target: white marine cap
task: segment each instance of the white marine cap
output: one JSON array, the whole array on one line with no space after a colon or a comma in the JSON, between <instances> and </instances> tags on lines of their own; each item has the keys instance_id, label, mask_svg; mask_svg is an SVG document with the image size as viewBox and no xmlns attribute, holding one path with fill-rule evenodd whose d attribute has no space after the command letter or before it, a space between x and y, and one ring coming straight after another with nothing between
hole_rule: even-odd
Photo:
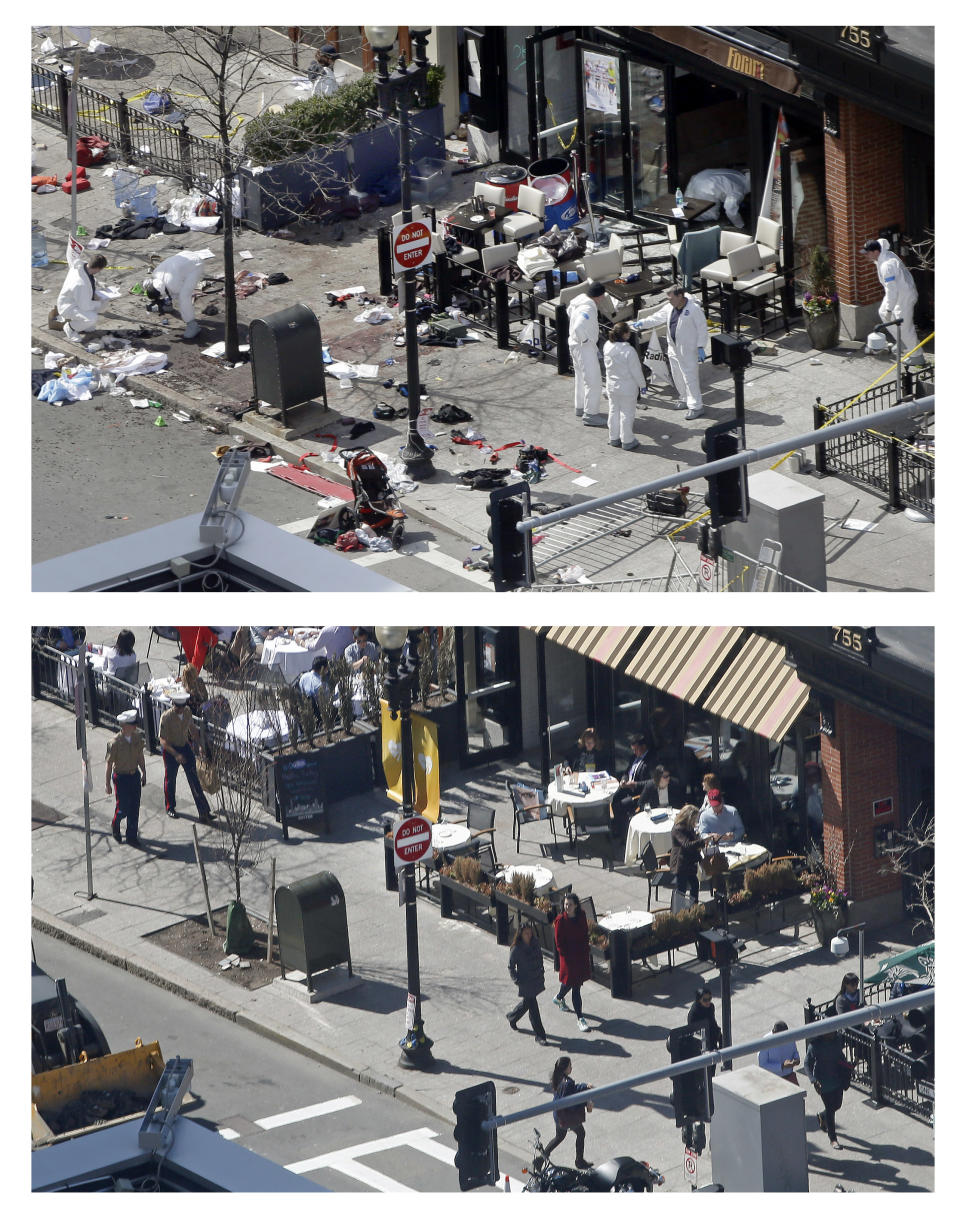
<instances>
[{"instance_id":1,"label":"white marine cap","mask_svg":"<svg viewBox=\"0 0 960 1220\"><path fill-rule=\"evenodd\" d=\"M175 692L170 695L171 702L175 705L181 706L187 704L190 698L189 694L185 692Z\"/></svg>"},{"instance_id":2,"label":"white marine cap","mask_svg":"<svg viewBox=\"0 0 960 1220\"><path fill-rule=\"evenodd\" d=\"M126 724L135 723L138 719L138 711L135 709L129 709L118 714L117 719L120 724Z\"/></svg>"}]
</instances>

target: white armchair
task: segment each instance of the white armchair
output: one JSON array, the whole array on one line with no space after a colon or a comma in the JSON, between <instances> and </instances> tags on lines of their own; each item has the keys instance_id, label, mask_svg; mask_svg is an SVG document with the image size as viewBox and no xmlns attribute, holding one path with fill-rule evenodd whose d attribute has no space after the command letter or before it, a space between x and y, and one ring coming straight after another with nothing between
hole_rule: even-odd
<instances>
[{"instance_id":1,"label":"white armchair","mask_svg":"<svg viewBox=\"0 0 960 1220\"><path fill-rule=\"evenodd\" d=\"M752 242L731 251L728 259L732 276L730 288L733 320L738 335L740 331L740 319L744 312L755 313L759 321L761 338L765 333L769 298L780 291L781 295L782 323L789 330L789 320L782 294L785 286L785 277L777 272L766 267L757 242ZM745 298L752 304L750 310L744 309ZM773 312L776 318L776 309L774 305Z\"/></svg>"},{"instance_id":2,"label":"white armchair","mask_svg":"<svg viewBox=\"0 0 960 1220\"><path fill-rule=\"evenodd\" d=\"M544 192L528 185L522 184L518 187L517 211L502 220L498 226L505 239L512 241L532 236L543 232L546 200Z\"/></svg>"}]
</instances>

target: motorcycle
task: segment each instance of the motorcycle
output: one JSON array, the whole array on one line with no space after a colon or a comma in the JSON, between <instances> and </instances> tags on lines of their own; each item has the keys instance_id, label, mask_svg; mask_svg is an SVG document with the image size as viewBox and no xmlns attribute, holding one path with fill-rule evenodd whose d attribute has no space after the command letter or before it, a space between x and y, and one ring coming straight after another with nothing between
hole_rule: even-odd
<instances>
[{"instance_id":1,"label":"motorcycle","mask_svg":"<svg viewBox=\"0 0 960 1220\"><path fill-rule=\"evenodd\" d=\"M523 1188L524 1192L579 1193L652 1191L654 1187L664 1185L664 1175L644 1161L638 1161L628 1156L616 1157L585 1170L555 1165L544 1151L540 1132L534 1128L534 1156L530 1167L524 1167L523 1173L530 1176Z\"/></svg>"}]
</instances>

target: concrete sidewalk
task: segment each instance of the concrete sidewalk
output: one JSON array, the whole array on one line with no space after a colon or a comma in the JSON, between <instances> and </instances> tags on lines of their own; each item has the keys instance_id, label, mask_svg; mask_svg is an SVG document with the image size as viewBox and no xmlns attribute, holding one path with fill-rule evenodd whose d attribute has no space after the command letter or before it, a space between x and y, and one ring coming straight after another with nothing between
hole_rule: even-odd
<instances>
[{"instance_id":1,"label":"concrete sidewalk","mask_svg":"<svg viewBox=\"0 0 960 1220\"><path fill-rule=\"evenodd\" d=\"M355 419L376 423L359 441L392 460L404 443L405 421L373 421L372 409L379 400L403 409L406 400L382 381L407 379L403 349L393 345L397 325L357 322L358 297L341 309L327 303L326 292L361 284L375 296L378 284L375 230L394 210L386 207L344 224L343 240L333 241L331 227L304 227L297 242L243 230L237 237L237 250L249 250L253 258L237 261L237 270L287 273L290 283L268 287L239 302L242 338L250 323L301 301L320 319L323 341L335 359L378 365L378 378L341 391L335 378L327 378L329 411L315 405L292 410L289 430L254 410L236 424L231 413L252 398L250 366L228 369L200 351L223 336L222 316L198 317L204 328L200 339L185 344L179 318L158 320L129 289L148 271L150 254L166 257L180 249L213 249L210 274L220 274L220 237L198 233L113 242L107 251L111 265L102 280L120 287L123 295L104 312L104 325L125 331L147 325L157 333L135 345L166 352L170 370L152 377L128 379L129 389L247 440L269 440L282 455L296 461L306 452L308 469L346 480L330 437L343 449ZM573 414L573 379L559 376L552 365L499 350L493 337L455 347L420 348L420 376L425 387L423 433L436 447L434 476L403 497L405 511L425 522L442 524L469 544L487 546L487 493L474 491L458 480L459 472L486 464L486 452L451 441L452 427L431 423L426 413L449 401L471 412L472 427L493 451L521 440L545 447L566 465L551 463L533 498L550 508L626 489L701 462L703 428L734 414L733 384L727 370L708 363L701 370L705 416L692 422L672 408L673 388L650 391L648 408L638 410L635 432L641 448L628 454L608 447L606 429L583 427ZM824 494L828 587L832 590L925 590L933 588L933 524L884 513L882 496L834 477L818 480L782 464L777 473ZM850 342L828 352L814 352L803 330L777 334L775 352L757 356L745 379L747 445L760 446L811 430L817 396L826 404L854 395L888 374L889 366ZM33 268L32 337L34 346L88 358L89 354L45 326L66 268L53 260L46 268ZM69 197L58 191L33 198L33 213L47 237L51 260L62 259L69 225ZM89 173L94 188L78 197L78 217L90 232L118 218L110 179L96 168ZM630 555L632 577L665 577L673 553L668 543L659 540ZM61 142L49 128L33 124L33 137L48 147L36 153L38 172L67 173ZM454 176L451 206L467 193L468 179ZM847 516L875 525L870 532L842 528ZM182 192L169 179L159 190L161 200ZM97 398L72 407L75 419L96 406ZM693 572L698 564L694 546L686 546ZM500 463L513 465L513 450L506 449ZM304 495L305 518L314 500ZM606 578L599 564L594 579Z\"/></svg>"},{"instance_id":2,"label":"concrete sidewalk","mask_svg":"<svg viewBox=\"0 0 960 1220\"><path fill-rule=\"evenodd\" d=\"M253 914L267 914L270 857L276 857L278 886L330 869L345 889L355 983L310 1006L302 984L278 981L251 993L231 982L229 974L211 975L143 938L205 909L192 847L193 818L183 800L179 820L166 819L162 806L162 769L159 757L149 757L141 818L141 851L115 843L110 834L112 799L103 797L102 760L108 732L89 729L94 899L87 901L82 802L72 714L50 703L33 702L33 926L49 931L312 1057L404 1099L442 1122L451 1123L454 1092L481 1079L495 1080L501 1114L548 1100L544 1085L559 1052L572 1056L575 1076L598 1086L664 1065L666 1032L682 1023L701 978L717 986L715 975L688 951L679 953L675 970L635 983L632 1001L618 1001L593 982L584 986L584 1008L591 1032L579 1034L574 1017L551 1005L555 979L549 967L542 1011L551 1046L537 1047L530 1031L512 1034L503 1017L517 994L507 974L507 953L488 932L455 920L441 920L435 900L419 900L419 933L425 1030L434 1040L435 1072L407 1072L397 1065L406 998L404 914L384 884L381 815L392 807L380 791L331 809L331 834L293 833L287 845L270 822L264 862L245 880L244 899ZM812 1190L926 1190L933 1189L933 1140L931 1127L892 1108L872 1109L861 1092L849 1091L838 1121L843 1152L833 1152L816 1126L814 1093L807 1085L807 1128ZM733 1040L761 1036L778 1017L799 1026L804 999L824 1000L836 993L844 967L818 946L809 925L750 941L733 973ZM594 1161L626 1152L648 1160L666 1173L668 1191L684 1191L682 1144L674 1123L668 1083L613 1096L589 1117L587 1154ZM530 771L520 763L442 777L445 796L465 792L497 806L497 854L505 863L542 861L540 844L525 831L518 854L512 842L502 777ZM559 885L572 881L581 897L592 896L599 912L644 903L642 881L603 870L595 858L585 857L581 865L567 851L548 863ZM220 834L204 826L199 837L210 877L212 906L223 906L232 894L227 873L213 861ZM911 943L909 928L897 927L868 936L866 949L870 964ZM534 1119L500 1131L501 1151L525 1159ZM701 1163L700 1184L710 1179L709 1152ZM202 1087L203 1047L193 1050ZM536 1125L549 1132L549 1115Z\"/></svg>"}]
</instances>

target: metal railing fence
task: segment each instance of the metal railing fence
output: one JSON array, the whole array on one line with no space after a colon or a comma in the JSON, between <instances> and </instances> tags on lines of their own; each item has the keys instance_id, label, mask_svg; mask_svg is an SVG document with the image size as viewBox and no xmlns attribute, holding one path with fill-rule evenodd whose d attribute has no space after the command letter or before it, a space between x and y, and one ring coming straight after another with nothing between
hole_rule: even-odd
<instances>
[{"instance_id":1,"label":"metal railing fence","mask_svg":"<svg viewBox=\"0 0 960 1220\"><path fill-rule=\"evenodd\" d=\"M204 140L190 134L186 122L174 124L134 109L123 95L112 97L80 82L77 86L77 135L96 135L108 141L120 161L126 164L142 164L162 174L178 178L188 190L197 186L208 189L222 176L215 141ZM68 136L68 107L72 82L64 72L32 63L31 112L39 120Z\"/></svg>"},{"instance_id":2,"label":"metal railing fence","mask_svg":"<svg viewBox=\"0 0 960 1220\"><path fill-rule=\"evenodd\" d=\"M895 433L867 430L835 438L824 444L815 445L815 468L818 475L839 475L884 493L889 511L899 511L909 506L934 517L934 478L935 462L931 439L912 422L901 437ZM814 428L819 429L836 416L843 418L864 418L896 404L898 396L897 382L887 382L862 392L854 398L823 404L818 396L814 409Z\"/></svg>"}]
</instances>

